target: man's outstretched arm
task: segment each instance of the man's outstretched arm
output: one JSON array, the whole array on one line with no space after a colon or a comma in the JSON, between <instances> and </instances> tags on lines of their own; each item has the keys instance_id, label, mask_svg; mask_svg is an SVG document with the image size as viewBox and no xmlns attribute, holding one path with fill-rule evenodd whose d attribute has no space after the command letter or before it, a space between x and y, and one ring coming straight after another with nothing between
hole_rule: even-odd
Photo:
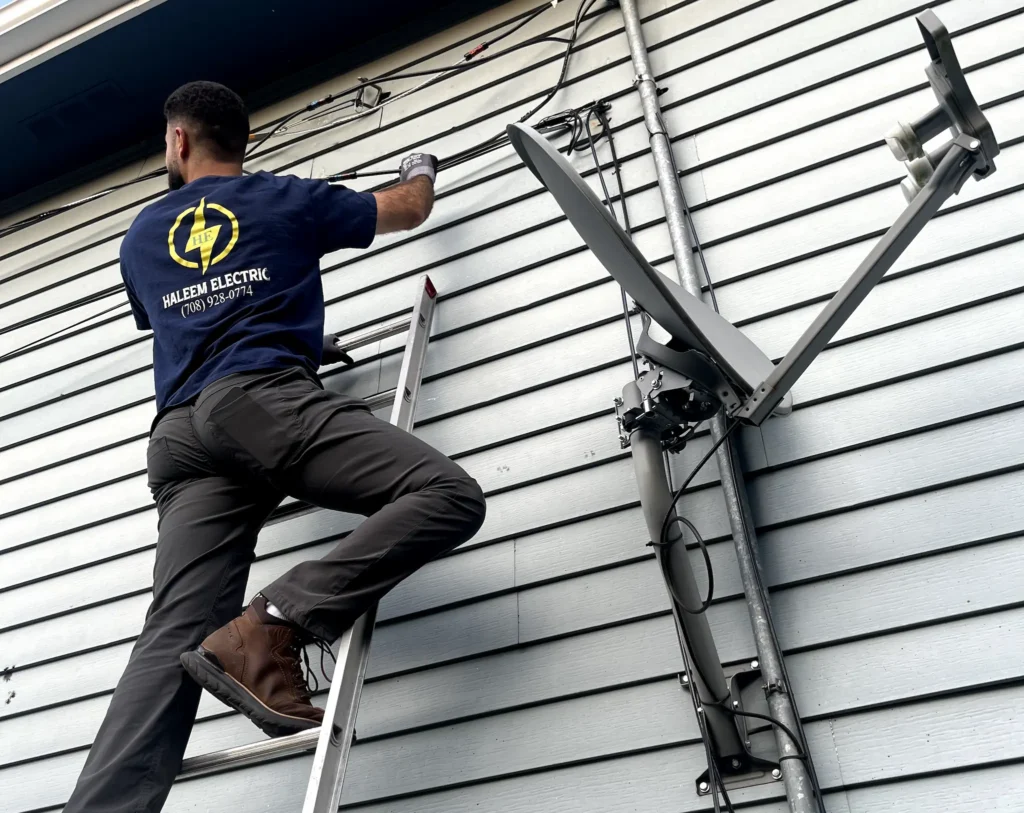
<instances>
[{"instance_id":1,"label":"man's outstretched arm","mask_svg":"<svg viewBox=\"0 0 1024 813\"><path fill-rule=\"evenodd\" d=\"M413 229L422 224L431 212L434 200L434 181L436 176L437 158L426 154L412 154L403 160L400 172L400 183L373 193L377 203L376 235Z\"/></svg>"}]
</instances>

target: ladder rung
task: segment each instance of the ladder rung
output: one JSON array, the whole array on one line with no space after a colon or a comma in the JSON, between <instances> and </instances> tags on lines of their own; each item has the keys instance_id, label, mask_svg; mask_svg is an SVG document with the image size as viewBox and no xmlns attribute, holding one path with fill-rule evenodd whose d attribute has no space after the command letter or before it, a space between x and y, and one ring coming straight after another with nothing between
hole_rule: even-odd
<instances>
[{"instance_id":1,"label":"ladder rung","mask_svg":"<svg viewBox=\"0 0 1024 813\"><path fill-rule=\"evenodd\" d=\"M376 327L370 328L354 333L339 336L336 342L336 346L347 352L405 331L410 327L411 316L405 316Z\"/></svg>"},{"instance_id":2,"label":"ladder rung","mask_svg":"<svg viewBox=\"0 0 1024 813\"><path fill-rule=\"evenodd\" d=\"M381 392L368 397L364 399L372 411L375 411L393 403L396 393L395 389Z\"/></svg>"},{"instance_id":3,"label":"ladder rung","mask_svg":"<svg viewBox=\"0 0 1024 813\"><path fill-rule=\"evenodd\" d=\"M180 778L192 777L230 768L235 768L262 763L271 759L279 758L314 750L321 730L317 728L294 734L191 757L184 760L179 774Z\"/></svg>"}]
</instances>

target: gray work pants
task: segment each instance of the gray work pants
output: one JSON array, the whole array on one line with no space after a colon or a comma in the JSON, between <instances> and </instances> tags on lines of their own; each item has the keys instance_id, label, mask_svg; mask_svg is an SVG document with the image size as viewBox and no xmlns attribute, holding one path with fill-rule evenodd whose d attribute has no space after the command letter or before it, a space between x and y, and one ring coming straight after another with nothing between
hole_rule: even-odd
<instances>
[{"instance_id":1,"label":"gray work pants","mask_svg":"<svg viewBox=\"0 0 1024 813\"><path fill-rule=\"evenodd\" d=\"M470 538L482 524L485 508L481 488L458 465L411 435L372 416L364 402L324 390L315 378L301 369L232 375L207 387L193 404L168 411L154 426L148 450L149 483L159 510L153 600L139 637L64 813L132 813L160 811L179 770L202 692L181 667L178 657L240 613L259 529L286 494L324 508L365 515L366 519L322 559L300 563L260 591L293 621L323 639L334 640L383 595L418 568Z\"/></svg>"}]
</instances>

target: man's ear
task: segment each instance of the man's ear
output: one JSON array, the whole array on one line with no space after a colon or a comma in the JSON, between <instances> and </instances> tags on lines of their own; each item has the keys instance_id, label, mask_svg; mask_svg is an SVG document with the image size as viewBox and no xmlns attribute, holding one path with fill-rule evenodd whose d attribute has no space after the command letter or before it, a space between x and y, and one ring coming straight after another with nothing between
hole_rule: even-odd
<instances>
[{"instance_id":1,"label":"man's ear","mask_svg":"<svg viewBox=\"0 0 1024 813\"><path fill-rule=\"evenodd\" d=\"M183 161L188 159L191 149L189 134L183 127L179 126L175 128L175 143L176 149L179 159Z\"/></svg>"}]
</instances>

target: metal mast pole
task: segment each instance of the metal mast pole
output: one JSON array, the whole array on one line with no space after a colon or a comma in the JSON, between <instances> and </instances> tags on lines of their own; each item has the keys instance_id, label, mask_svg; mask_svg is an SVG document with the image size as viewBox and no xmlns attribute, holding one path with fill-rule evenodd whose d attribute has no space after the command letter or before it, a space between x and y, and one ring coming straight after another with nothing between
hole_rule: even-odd
<instances>
[{"instance_id":1,"label":"metal mast pole","mask_svg":"<svg viewBox=\"0 0 1024 813\"><path fill-rule=\"evenodd\" d=\"M794 731L798 726L797 715L783 676L782 656L770 631L770 610L758 585L756 546L753 523L746 522L750 512L731 439L727 439L716 454L731 529L771 716ZM702 290L693 256L693 246L686 222L684 200L670 141L661 112L657 85L654 78L635 0L620 0L627 38L636 75L635 81L641 100L674 255L679 281L688 292L700 299ZM781 757L780 766L790 809L794 813L821 813L804 760L793 758L798 755L800 746L776 726L776 739ZM725 420L720 412L710 423L711 437L717 442L725 432Z\"/></svg>"}]
</instances>

